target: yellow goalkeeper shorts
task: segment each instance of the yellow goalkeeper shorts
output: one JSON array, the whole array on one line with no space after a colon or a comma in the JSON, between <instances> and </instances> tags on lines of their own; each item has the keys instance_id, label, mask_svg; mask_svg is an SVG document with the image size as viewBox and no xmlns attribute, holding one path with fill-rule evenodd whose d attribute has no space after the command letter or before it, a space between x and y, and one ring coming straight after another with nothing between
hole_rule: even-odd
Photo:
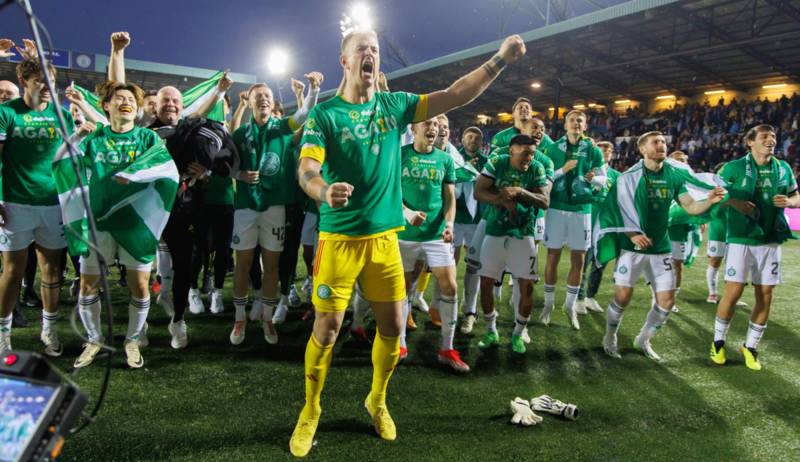
<instances>
[{"instance_id":1,"label":"yellow goalkeeper shorts","mask_svg":"<svg viewBox=\"0 0 800 462\"><path fill-rule=\"evenodd\" d=\"M316 310L327 312L336 312L345 311L349 303L355 282L358 279L366 300L373 302L394 302L402 300L406 297L403 266L396 233L394 231L374 236L356 239L341 240L334 238L327 238L326 233L320 233L313 269L313 293L312 300Z\"/></svg>"}]
</instances>

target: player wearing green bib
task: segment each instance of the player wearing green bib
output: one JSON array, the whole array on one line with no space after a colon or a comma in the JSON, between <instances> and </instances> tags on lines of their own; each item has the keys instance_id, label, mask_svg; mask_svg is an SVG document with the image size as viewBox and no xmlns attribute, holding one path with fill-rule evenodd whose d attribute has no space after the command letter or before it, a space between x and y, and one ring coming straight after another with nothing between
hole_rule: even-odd
<instances>
[{"instance_id":1,"label":"player wearing green bib","mask_svg":"<svg viewBox=\"0 0 800 462\"><path fill-rule=\"evenodd\" d=\"M545 132L545 127L543 121L539 118L533 115L533 110L530 100L521 96L516 100L512 106L512 116L514 122L512 126L497 133L491 140L491 150L493 151L499 148L508 147L511 139L515 136L521 134L532 136L536 133L541 133L542 139L539 145L538 149L544 151L554 142Z\"/></svg>"},{"instance_id":2,"label":"player wearing green bib","mask_svg":"<svg viewBox=\"0 0 800 462\"><path fill-rule=\"evenodd\" d=\"M404 276L396 233L404 224L401 192L400 137L407 124L424 120L468 103L481 94L507 65L523 55L526 47L519 36L511 36L504 41L498 53L483 65L453 83L448 89L425 95L377 92L376 85L380 70L380 59L377 35L372 31L354 31L344 37L341 48L340 62L345 72L338 96L315 107L306 125L302 143L299 172L300 185L311 199L321 204L319 242L315 261L313 302L316 312L313 333L306 348L305 363L306 399L290 442L290 451L296 456L304 456L310 451L321 412L320 397L332 356L333 345L342 323L354 284L357 278L376 318L377 332L373 344L373 381L365 406L381 439L396 439L396 428L386 405L386 389L399 355L399 338L402 308L405 297Z\"/></svg>"},{"instance_id":3,"label":"player wearing green bib","mask_svg":"<svg viewBox=\"0 0 800 462\"><path fill-rule=\"evenodd\" d=\"M20 84L24 89L24 96L0 105L0 155L2 159L2 202L0 206L0 248L3 254L3 271L0 277L0 352L11 349L11 331L13 312L27 264L28 247L35 242L41 274L42 324L41 338L47 355L60 356L63 349L54 328L58 315L58 300L61 283L61 257L66 246L56 188L51 171L51 163L62 141L57 119L57 110L45 82L43 70L35 57L18 63L16 70ZM61 109L70 133L74 128L72 118L68 111ZM46 71L55 82L55 70L51 65Z\"/></svg>"},{"instance_id":4,"label":"player wearing green bib","mask_svg":"<svg viewBox=\"0 0 800 462\"><path fill-rule=\"evenodd\" d=\"M237 129L232 135L239 153L238 175L236 181L234 227L231 247L236 251L236 263L234 275L234 291L235 323L230 335L231 344L238 345L244 341L247 321L245 309L249 284L249 273L253 262L256 247L260 246L263 271L261 294L261 319L265 340L271 344L277 344L278 338L272 318L278 302L278 265L285 238L285 203L288 197L286 176L294 176L281 168L287 156L293 156L291 135L302 125L310 107L287 118L277 119L271 116L274 100L272 91L265 83L257 83L248 89L248 101L253 115L251 121Z\"/></svg>"},{"instance_id":5,"label":"player wearing green bib","mask_svg":"<svg viewBox=\"0 0 800 462\"><path fill-rule=\"evenodd\" d=\"M632 299L634 287L642 274L650 284L655 296L654 303L639 334L634 341L634 348L643 352L649 358L657 361L661 358L652 348L650 341L666 320L674 303L675 283L668 230L670 205L674 199L690 215L699 215L708 211L710 207L724 199L726 192L723 188L703 185L703 189L710 191L706 200L695 201L688 192L687 185L690 181L700 184L684 170L666 162L667 154L666 140L660 132L648 132L638 138L638 147L644 159L619 176L599 212L599 224L605 224L604 216L613 210L624 211L622 229L637 229L617 238L621 251L618 255L614 275L615 295L607 310L607 325L603 343L605 352L610 356L619 358L617 334L625 309ZM594 243L602 248L601 237ZM623 233L612 230L610 234Z\"/></svg>"},{"instance_id":6,"label":"player wearing green bib","mask_svg":"<svg viewBox=\"0 0 800 462\"><path fill-rule=\"evenodd\" d=\"M414 143L403 147L401 151L401 182L403 202L406 218L412 225L398 234L399 244L405 276L407 292L411 292L418 273L417 261L422 259L431 271L438 284L439 300L434 300L441 313L441 347L438 353L438 361L459 372L469 372L469 366L461 360L460 354L452 347L457 317L456 268L452 253L453 223L455 216L455 169L453 157L433 146L440 128L436 117L413 125ZM405 329L401 327L401 356L405 347ZM403 318L407 317L410 304L406 301Z\"/></svg>"},{"instance_id":7,"label":"player wearing green bib","mask_svg":"<svg viewBox=\"0 0 800 462\"><path fill-rule=\"evenodd\" d=\"M141 154L161 142L159 136L150 129L137 127L135 123L138 110L143 98L143 91L135 85L113 82L105 86L105 93L100 95L102 104L111 124L91 131L95 124L86 121L80 128L77 135L91 133L82 140L80 147L83 164L88 173L90 198L96 186L105 180L122 166L132 163ZM118 252L120 263L126 266L131 299L128 309L129 320L124 349L128 365L133 368L141 368L144 362L139 349L140 345L146 345L145 326L150 304L149 290L148 286L152 262L143 262L136 259L117 243L110 232L98 228L97 237L98 248L103 257L110 258ZM77 369L91 364L104 341L101 331L102 327L100 318L101 306L97 284L100 277L100 267L96 250L91 249L88 256L81 256L80 273L79 313L89 339L74 365Z\"/></svg>"},{"instance_id":8,"label":"player wearing green bib","mask_svg":"<svg viewBox=\"0 0 800 462\"><path fill-rule=\"evenodd\" d=\"M482 206L474 199L474 181L456 184L456 213L454 233L454 256L457 265L460 259L462 246L469 248L477 227L481 220L481 214ZM464 298L462 304L463 317L460 331L465 334L471 333L475 322L479 284L479 278L476 265L467 264L464 275ZM480 152L483 139L483 134L479 128L474 126L466 128L462 135L462 147L458 150L464 161L469 163L479 173L489 159Z\"/></svg>"},{"instance_id":9,"label":"player wearing green bib","mask_svg":"<svg viewBox=\"0 0 800 462\"><path fill-rule=\"evenodd\" d=\"M581 286L574 310L579 314L587 314L587 310L598 312L604 312L602 308L595 298L599 288L606 265L596 265L590 249L585 263ZM598 176L605 177L606 181L604 185L600 186L593 184L593 200L591 206L591 221L593 228L596 222L599 209L601 205L605 200L611 187L615 182L620 172L611 167L609 162L614 156L614 146L611 142L603 141L597 143L597 147L601 150L605 164L601 169Z\"/></svg>"},{"instance_id":10,"label":"player wearing green bib","mask_svg":"<svg viewBox=\"0 0 800 462\"><path fill-rule=\"evenodd\" d=\"M746 340L739 349L745 358L746 366L753 370L761 370L757 349L767 325L774 287L781 282L781 245L785 240L794 238L789 228L783 209L800 207L800 197L797 184L791 169L786 162L772 157L777 143L775 129L769 125L758 125L748 131L744 139L750 151L745 157L726 163L719 175L730 184L731 197L750 204L750 214L741 213L738 209L727 210L727 245L725 279L726 285L724 294L717 308L714 340L710 354L713 362L720 365L726 363L725 341L735 307L748 281L753 283L756 301L750 319Z\"/></svg>"},{"instance_id":11,"label":"player wearing green bib","mask_svg":"<svg viewBox=\"0 0 800 462\"><path fill-rule=\"evenodd\" d=\"M587 117L582 111L574 110L568 113L565 118L566 135L548 147L544 153L553 160L555 170L553 187L551 191L551 205L546 212L545 223L545 245L548 249L545 273L544 298L544 307L539 319L543 324L548 325L555 300L555 286L558 275L558 266L561 256L562 248L565 244L570 250L570 270L567 277L567 294L564 306L572 326L576 330L581 329L574 306L579 291L586 254L591 245L591 218L592 186L602 187L607 181L601 174L605 163L600 149L595 146L592 140L584 136L587 126Z\"/></svg>"},{"instance_id":12,"label":"player wearing green bib","mask_svg":"<svg viewBox=\"0 0 800 462\"><path fill-rule=\"evenodd\" d=\"M488 332L478 344L479 348L488 348L500 344L496 325L497 313L494 308L494 286L506 269L513 275L520 292L520 300L511 342L513 352L521 354L527 350L521 335L529 320L533 301L533 282L537 273L537 246L534 238L536 209L549 207L548 182L543 165L533 159L536 143L530 136L519 135L510 140L510 154L497 156L487 162L476 185L476 198L488 205L485 215L486 221L486 235L483 240L480 253L481 301Z\"/></svg>"}]
</instances>

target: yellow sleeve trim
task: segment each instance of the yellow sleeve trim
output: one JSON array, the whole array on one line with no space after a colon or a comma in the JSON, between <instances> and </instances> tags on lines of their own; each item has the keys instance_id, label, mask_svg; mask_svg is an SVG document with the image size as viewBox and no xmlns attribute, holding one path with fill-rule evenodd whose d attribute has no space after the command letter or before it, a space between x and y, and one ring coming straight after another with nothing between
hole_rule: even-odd
<instances>
[{"instance_id":1,"label":"yellow sleeve trim","mask_svg":"<svg viewBox=\"0 0 800 462\"><path fill-rule=\"evenodd\" d=\"M324 163L325 157L325 150L323 147L316 145L304 145L301 150L300 154L300 158L310 158L317 161L321 164Z\"/></svg>"},{"instance_id":2,"label":"yellow sleeve trim","mask_svg":"<svg viewBox=\"0 0 800 462\"><path fill-rule=\"evenodd\" d=\"M428 119L428 94L419 95L419 100L417 104L413 120L411 121L414 123L420 122Z\"/></svg>"}]
</instances>

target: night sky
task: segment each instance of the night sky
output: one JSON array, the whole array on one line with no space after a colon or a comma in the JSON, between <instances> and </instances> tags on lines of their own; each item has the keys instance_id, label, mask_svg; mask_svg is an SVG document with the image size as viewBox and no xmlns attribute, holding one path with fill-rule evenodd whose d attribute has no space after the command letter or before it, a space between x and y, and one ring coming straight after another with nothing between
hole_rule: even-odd
<instances>
[{"instance_id":1,"label":"night sky","mask_svg":"<svg viewBox=\"0 0 800 462\"><path fill-rule=\"evenodd\" d=\"M132 43L126 51L127 58L214 69L230 68L234 72L258 75L261 80L272 79L266 69L266 52L275 45L289 49L292 59L290 75L300 78L303 72L318 70L326 75L324 90L338 85L341 70L338 63L341 13L350 10L353 0L311 0L287 1L263 0L232 0L225 2L202 0L149 0L129 1L107 0L32 0L33 8L50 32L56 48L106 54L110 51L109 34L124 29L132 34ZM411 64L417 63L492 41L513 33L520 33L543 26L544 20L534 5L545 15L546 0L425 0L374 0L365 2L370 8L375 28L381 32L384 61L382 70L389 72L401 66L389 62L386 57L387 40L391 40ZM30 36L25 18L17 7L11 6L0 12L0 35L20 43L22 38ZM570 11L580 14L593 10L586 1L571 1ZM621 1L603 0L594 3L610 6Z\"/></svg>"}]
</instances>

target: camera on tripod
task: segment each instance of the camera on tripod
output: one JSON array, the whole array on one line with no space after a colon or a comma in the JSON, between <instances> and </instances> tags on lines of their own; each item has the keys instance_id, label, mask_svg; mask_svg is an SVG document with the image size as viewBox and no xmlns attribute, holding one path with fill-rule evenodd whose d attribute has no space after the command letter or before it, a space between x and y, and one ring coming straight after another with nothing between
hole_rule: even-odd
<instances>
[{"instance_id":1,"label":"camera on tripod","mask_svg":"<svg viewBox=\"0 0 800 462\"><path fill-rule=\"evenodd\" d=\"M88 398L73 384L64 378L47 360L37 353L10 350L0 354L0 449L0 462L18 462L54 460L60 453L64 443L64 437L75 425Z\"/></svg>"}]
</instances>

